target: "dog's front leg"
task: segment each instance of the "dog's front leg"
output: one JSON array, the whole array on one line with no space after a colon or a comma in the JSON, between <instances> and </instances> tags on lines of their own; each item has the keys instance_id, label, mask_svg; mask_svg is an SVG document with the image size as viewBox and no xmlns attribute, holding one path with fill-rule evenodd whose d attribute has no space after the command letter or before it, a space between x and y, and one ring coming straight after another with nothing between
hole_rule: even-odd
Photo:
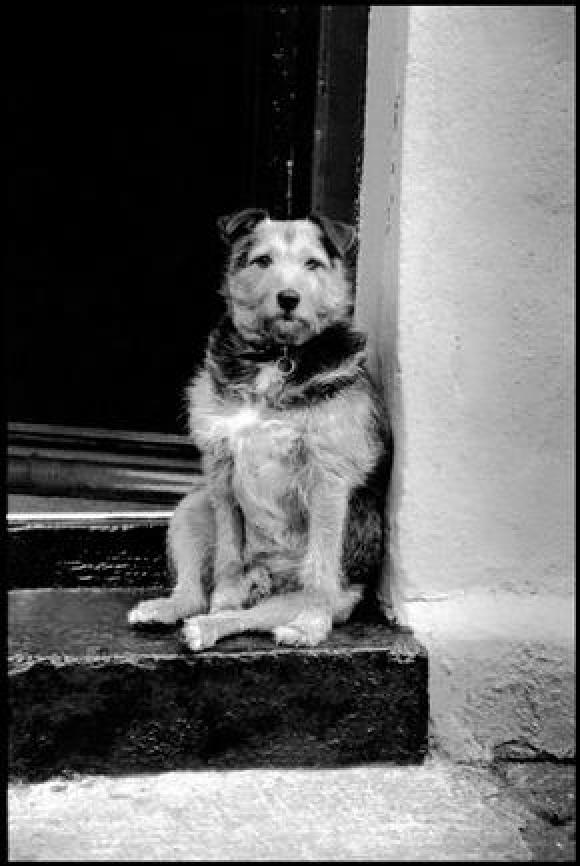
<instances>
[{"instance_id":1,"label":"dog's front leg","mask_svg":"<svg viewBox=\"0 0 580 866\"><path fill-rule=\"evenodd\" d=\"M168 625L173 624L193 614L208 610L203 585L203 574L214 547L216 530L215 514L208 493L202 480L178 505L170 520L167 539L169 559L176 577L176 581L170 596L151 599L141 602L128 613L129 624L136 626L158 623Z\"/></svg>"},{"instance_id":2,"label":"dog's front leg","mask_svg":"<svg viewBox=\"0 0 580 866\"><path fill-rule=\"evenodd\" d=\"M221 494L214 497L214 509L216 524L216 531L214 565L214 587L210 602L210 612L241 608L246 598L247 591L243 580L243 561L242 557L243 535L243 517L240 509L230 495Z\"/></svg>"},{"instance_id":3,"label":"dog's front leg","mask_svg":"<svg viewBox=\"0 0 580 866\"><path fill-rule=\"evenodd\" d=\"M333 622L344 622L362 596L362 588L354 586L345 591L342 586L342 562L343 540L348 511L348 505L350 486L342 478L325 476L320 478L312 489L309 513L309 537L307 550L301 571L301 579L308 602L291 622L274 630L276 639L280 643L308 645L315 645L325 639L331 631Z\"/></svg>"}]
</instances>

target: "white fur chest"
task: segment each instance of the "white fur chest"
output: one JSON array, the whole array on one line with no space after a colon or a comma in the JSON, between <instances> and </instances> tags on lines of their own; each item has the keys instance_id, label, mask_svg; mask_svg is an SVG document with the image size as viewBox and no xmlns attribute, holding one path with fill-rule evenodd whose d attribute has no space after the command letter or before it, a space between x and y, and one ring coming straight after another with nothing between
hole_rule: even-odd
<instances>
[{"instance_id":1,"label":"white fur chest","mask_svg":"<svg viewBox=\"0 0 580 866\"><path fill-rule=\"evenodd\" d=\"M203 374L191 385L189 415L191 433L202 451L227 450L236 460L245 457L246 461L272 460L277 455L281 458L303 433L300 414L295 412L277 412L268 407L265 400L243 401L222 399L214 391L209 376ZM266 374L262 381L267 388L271 384L271 376Z\"/></svg>"},{"instance_id":2,"label":"white fur chest","mask_svg":"<svg viewBox=\"0 0 580 866\"><path fill-rule=\"evenodd\" d=\"M243 462L246 467L253 465L257 473L274 463L282 463L301 436L302 432L295 419L287 413L274 413L263 405L257 404L231 409L216 417L215 432L220 440L226 440L228 450L234 458L235 463Z\"/></svg>"},{"instance_id":3,"label":"white fur chest","mask_svg":"<svg viewBox=\"0 0 580 866\"><path fill-rule=\"evenodd\" d=\"M300 456L303 437L300 427L288 413L278 413L278 418L264 405L256 404L234 408L226 406L214 419L214 432L219 440L218 450L222 453L226 452L232 461L231 483L237 499L245 514L246 519L257 523L265 530L273 520L278 526L278 520L283 519L284 507L282 503L285 495L298 484L301 476Z\"/></svg>"},{"instance_id":4,"label":"white fur chest","mask_svg":"<svg viewBox=\"0 0 580 866\"><path fill-rule=\"evenodd\" d=\"M238 408L224 407L222 411L217 411L214 417L214 438L227 440L232 450L242 440L259 432L264 422L259 408L252 405L245 405Z\"/></svg>"}]
</instances>

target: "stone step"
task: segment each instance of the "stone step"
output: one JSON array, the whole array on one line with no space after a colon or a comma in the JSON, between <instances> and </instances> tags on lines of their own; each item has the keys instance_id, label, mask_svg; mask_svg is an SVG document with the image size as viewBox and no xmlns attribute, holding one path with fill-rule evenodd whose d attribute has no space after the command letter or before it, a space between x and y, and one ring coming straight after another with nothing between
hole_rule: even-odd
<instances>
[{"instance_id":1,"label":"stone step","mask_svg":"<svg viewBox=\"0 0 580 866\"><path fill-rule=\"evenodd\" d=\"M167 570L165 543L168 517L143 514L118 514L115 518L108 513L101 515L89 513L84 515L77 514L20 518L9 515L6 551L6 574L9 589L67 588L90 587L113 588L166 587L170 581Z\"/></svg>"},{"instance_id":2,"label":"stone step","mask_svg":"<svg viewBox=\"0 0 580 866\"><path fill-rule=\"evenodd\" d=\"M428 703L426 651L410 634L369 618L337 628L325 643L315 649L276 647L267 636L247 635L225 640L209 651L194 655L181 644L178 629L131 631L126 624L126 612L140 599L156 594L153 588L51 588L11 589L8 606L10 719L9 769L12 778L38 781L56 774L129 772L209 768L332 766L378 762L414 763L421 761L427 750Z\"/></svg>"}]
</instances>

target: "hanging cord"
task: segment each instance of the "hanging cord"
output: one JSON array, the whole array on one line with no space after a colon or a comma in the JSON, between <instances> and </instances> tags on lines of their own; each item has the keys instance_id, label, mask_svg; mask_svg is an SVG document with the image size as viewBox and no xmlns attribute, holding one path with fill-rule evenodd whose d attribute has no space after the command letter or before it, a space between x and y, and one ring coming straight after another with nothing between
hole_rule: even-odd
<instances>
[{"instance_id":1,"label":"hanging cord","mask_svg":"<svg viewBox=\"0 0 580 866\"><path fill-rule=\"evenodd\" d=\"M293 181L294 159L294 149L291 147L290 157L286 161L286 178L287 182L286 187L286 215L289 220L292 216L293 202Z\"/></svg>"}]
</instances>

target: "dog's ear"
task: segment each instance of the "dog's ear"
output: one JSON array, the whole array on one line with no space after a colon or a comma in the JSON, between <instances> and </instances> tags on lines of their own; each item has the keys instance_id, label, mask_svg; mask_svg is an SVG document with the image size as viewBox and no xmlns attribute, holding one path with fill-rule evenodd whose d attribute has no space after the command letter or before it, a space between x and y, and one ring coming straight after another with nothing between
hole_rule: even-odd
<instances>
[{"instance_id":1,"label":"dog's ear","mask_svg":"<svg viewBox=\"0 0 580 866\"><path fill-rule=\"evenodd\" d=\"M245 234L251 233L257 224L264 219L268 217L268 211L261 209L256 208L252 209L245 209L236 213L219 217L217 223L222 239L229 245L233 244L239 237Z\"/></svg>"},{"instance_id":2,"label":"dog's ear","mask_svg":"<svg viewBox=\"0 0 580 866\"><path fill-rule=\"evenodd\" d=\"M313 222L318 225L322 232L323 241L331 257L339 256L342 258L354 245L357 239L357 233L355 227L340 221L331 219L319 213L312 213L309 218Z\"/></svg>"}]
</instances>

